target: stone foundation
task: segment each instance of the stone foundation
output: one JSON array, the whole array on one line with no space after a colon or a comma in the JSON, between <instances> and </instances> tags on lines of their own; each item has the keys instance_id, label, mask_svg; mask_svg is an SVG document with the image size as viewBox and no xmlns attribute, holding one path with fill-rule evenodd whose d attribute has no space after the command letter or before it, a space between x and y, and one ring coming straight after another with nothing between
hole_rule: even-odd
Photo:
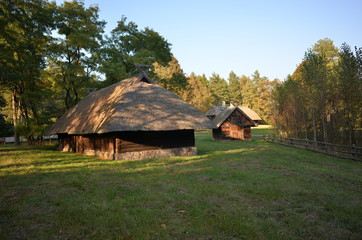
<instances>
[{"instance_id":1,"label":"stone foundation","mask_svg":"<svg viewBox=\"0 0 362 240\"><path fill-rule=\"evenodd\" d=\"M107 152L102 152L91 150L85 150L84 153L85 155L98 157L98 158L114 160L137 160L141 159L160 158L164 158L176 156L192 156L197 155L197 151L196 147L181 147L179 148L160 149L154 150L150 150L135 152L130 152L115 154ZM62 151L68 151L71 149L65 148L62 149Z\"/></svg>"},{"instance_id":2,"label":"stone foundation","mask_svg":"<svg viewBox=\"0 0 362 240\"><path fill-rule=\"evenodd\" d=\"M180 148L174 148L166 149L152 150L136 152L129 152L117 154L114 154L114 159L117 160L133 160L140 159L159 158L163 158L177 156L190 156L197 155L197 151L196 147L182 147Z\"/></svg>"}]
</instances>

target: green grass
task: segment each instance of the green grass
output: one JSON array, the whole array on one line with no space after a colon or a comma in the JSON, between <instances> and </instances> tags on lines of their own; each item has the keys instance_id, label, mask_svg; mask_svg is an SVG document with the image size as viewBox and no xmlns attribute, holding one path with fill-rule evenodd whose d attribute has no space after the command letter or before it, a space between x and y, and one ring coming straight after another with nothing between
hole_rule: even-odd
<instances>
[{"instance_id":1,"label":"green grass","mask_svg":"<svg viewBox=\"0 0 362 240\"><path fill-rule=\"evenodd\" d=\"M0 239L265 239L362 239L362 163L353 161L340 159L266 142L260 137L254 137L252 141L235 141L213 142L208 132L197 133L196 140L199 156L130 161L118 161L102 160L77 154L65 153L39 148L0 146Z\"/></svg>"},{"instance_id":2,"label":"green grass","mask_svg":"<svg viewBox=\"0 0 362 240\"><path fill-rule=\"evenodd\" d=\"M272 135L276 133L274 129L269 125L260 125L257 127L252 127L252 135L258 135L256 136L261 135Z\"/></svg>"}]
</instances>

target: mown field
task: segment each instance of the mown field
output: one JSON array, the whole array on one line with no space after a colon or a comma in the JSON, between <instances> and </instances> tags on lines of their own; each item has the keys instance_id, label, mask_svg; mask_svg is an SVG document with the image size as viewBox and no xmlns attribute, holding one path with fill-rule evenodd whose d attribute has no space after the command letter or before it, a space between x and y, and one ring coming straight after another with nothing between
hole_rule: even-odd
<instances>
[{"instance_id":1,"label":"mown field","mask_svg":"<svg viewBox=\"0 0 362 240\"><path fill-rule=\"evenodd\" d=\"M362 163L353 161L335 158L315 153L264 142L259 135L250 141L214 142L208 132L196 133L199 156L130 161L118 161L102 160L77 154L57 152L47 148L37 148L5 146L0 146L0 239L200 239L362 239ZM263 129L253 129L253 133L263 134Z\"/></svg>"}]
</instances>

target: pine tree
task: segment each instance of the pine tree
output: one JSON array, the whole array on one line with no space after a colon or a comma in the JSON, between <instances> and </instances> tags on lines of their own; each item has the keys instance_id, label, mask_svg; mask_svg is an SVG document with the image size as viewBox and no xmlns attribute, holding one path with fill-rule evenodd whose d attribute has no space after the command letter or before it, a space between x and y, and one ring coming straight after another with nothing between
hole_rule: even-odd
<instances>
[{"instance_id":1,"label":"pine tree","mask_svg":"<svg viewBox=\"0 0 362 240\"><path fill-rule=\"evenodd\" d=\"M205 76L197 76L193 73L191 73L188 79L188 84L187 89L183 92L182 97L184 100L191 104L195 107L202 112L204 112L208 111L211 106L211 93L209 89L204 85L203 81L202 81Z\"/></svg>"},{"instance_id":2,"label":"pine tree","mask_svg":"<svg viewBox=\"0 0 362 240\"><path fill-rule=\"evenodd\" d=\"M220 105L224 102L229 102L230 100L229 94L228 85L227 81L219 76L219 74L213 73L209 80L209 88L212 94L212 99L211 101L213 105Z\"/></svg>"},{"instance_id":3,"label":"pine tree","mask_svg":"<svg viewBox=\"0 0 362 240\"><path fill-rule=\"evenodd\" d=\"M229 84L229 91L230 99L231 103L232 103L237 106L242 104L243 100L242 92L241 87L238 76L232 71L233 72L230 72L228 80Z\"/></svg>"},{"instance_id":4,"label":"pine tree","mask_svg":"<svg viewBox=\"0 0 362 240\"><path fill-rule=\"evenodd\" d=\"M362 80L358 73L362 70L357 58L353 53L349 46L345 43L341 46L340 56L340 60L338 64L338 95L340 100L340 104L339 108L343 118L340 122L343 123L342 128L348 131L348 141L351 145L356 143L354 131L362 126L361 121L362 103L362 99L361 95L362 89Z\"/></svg>"},{"instance_id":5,"label":"pine tree","mask_svg":"<svg viewBox=\"0 0 362 240\"><path fill-rule=\"evenodd\" d=\"M186 89L187 85L187 79L177 60L173 55L170 62L166 65L168 66L163 66L157 62L156 61L153 65L153 79L154 79L164 87L169 90L181 96L182 92Z\"/></svg>"}]
</instances>

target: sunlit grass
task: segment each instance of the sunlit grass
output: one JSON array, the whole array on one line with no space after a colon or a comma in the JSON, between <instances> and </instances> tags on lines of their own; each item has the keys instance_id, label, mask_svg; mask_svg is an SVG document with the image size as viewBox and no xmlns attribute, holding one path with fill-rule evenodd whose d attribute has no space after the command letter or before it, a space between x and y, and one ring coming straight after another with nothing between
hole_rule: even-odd
<instances>
[{"instance_id":1,"label":"sunlit grass","mask_svg":"<svg viewBox=\"0 0 362 240\"><path fill-rule=\"evenodd\" d=\"M197 133L198 156L125 161L102 160L77 154L27 147L16 148L12 146L0 147L0 239L359 239L362 234L362 170L360 162L339 159L298 149L290 148L263 141L261 136L271 128L265 128L250 141L228 141L214 142L208 132Z\"/></svg>"},{"instance_id":2,"label":"sunlit grass","mask_svg":"<svg viewBox=\"0 0 362 240\"><path fill-rule=\"evenodd\" d=\"M270 125L259 125L256 127L252 127L252 135L272 135L276 133L274 128Z\"/></svg>"}]
</instances>

